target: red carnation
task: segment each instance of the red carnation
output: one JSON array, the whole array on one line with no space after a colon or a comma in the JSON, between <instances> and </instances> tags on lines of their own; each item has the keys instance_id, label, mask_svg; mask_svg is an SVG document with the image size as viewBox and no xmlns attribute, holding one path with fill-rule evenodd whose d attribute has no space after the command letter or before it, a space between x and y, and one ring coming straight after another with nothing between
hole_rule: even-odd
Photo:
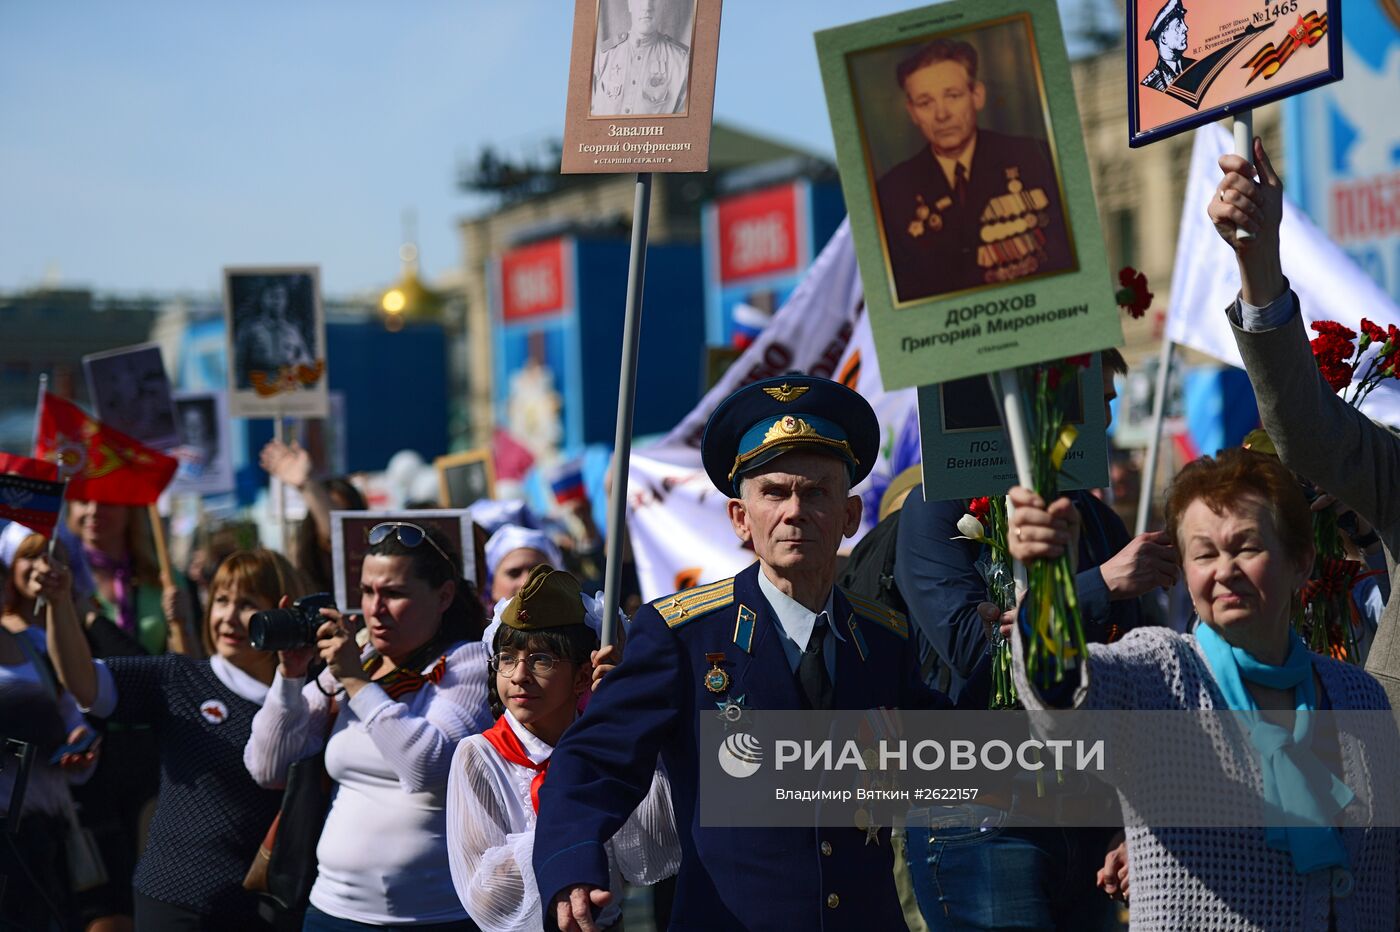
<instances>
[{"instance_id":1,"label":"red carnation","mask_svg":"<svg viewBox=\"0 0 1400 932\"><path fill-rule=\"evenodd\" d=\"M1319 367L1324 379L1335 392L1340 392L1346 389L1351 383L1354 370L1352 364L1340 362L1324 364L1320 363Z\"/></svg>"},{"instance_id":2,"label":"red carnation","mask_svg":"<svg viewBox=\"0 0 1400 932\"><path fill-rule=\"evenodd\" d=\"M1149 291L1146 276L1131 267L1124 267L1119 273L1120 288L1115 295L1117 303L1122 307L1135 319L1141 318L1150 306L1154 295Z\"/></svg>"},{"instance_id":3,"label":"red carnation","mask_svg":"<svg viewBox=\"0 0 1400 932\"><path fill-rule=\"evenodd\" d=\"M1353 350L1352 344L1335 333L1325 332L1311 341L1312 350L1320 365L1335 363L1339 363L1351 357Z\"/></svg>"},{"instance_id":4,"label":"red carnation","mask_svg":"<svg viewBox=\"0 0 1400 932\"><path fill-rule=\"evenodd\" d=\"M980 520L984 518L990 513L991 503L989 497L978 497L970 500L968 507L968 512Z\"/></svg>"},{"instance_id":5,"label":"red carnation","mask_svg":"<svg viewBox=\"0 0 1400 932\"><path fill-rule=\"evenodd\" d=\"M1356 332L1336 322L1330 321L1317 321L1310 325L1313 331L1325 336L1332 335L1338 336L1349 342L1356 339Z\"/></svg>"},{"instance_id":6,"label":"red carnation","mask_svg":"<svg viewBox=\"0 0 1400 932\"><path fill-rule=\"evenodd\" d=\"M1385 329L1363 317L1360 323L1361 339L1361 346L1363 350L1371 343L1384 344L1388 336Z\"/></svg>"}]
</instances>

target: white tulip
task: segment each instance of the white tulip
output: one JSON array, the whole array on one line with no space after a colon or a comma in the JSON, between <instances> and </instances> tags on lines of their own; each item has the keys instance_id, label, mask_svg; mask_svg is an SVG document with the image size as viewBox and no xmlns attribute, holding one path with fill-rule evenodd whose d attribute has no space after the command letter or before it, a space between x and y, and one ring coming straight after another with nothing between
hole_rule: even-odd
<instances>
[{"instance_id":1,"label":"white tulip","mask_svg":"<svg viewBox=\"0 0 1400 932\"><path fill-rule=\"evenodd\" d=\"M980 520L972 514L966 514L957 521L957 528L965 538L979 542L985 540L985 531Z\"/></svg>"}]
</instances>

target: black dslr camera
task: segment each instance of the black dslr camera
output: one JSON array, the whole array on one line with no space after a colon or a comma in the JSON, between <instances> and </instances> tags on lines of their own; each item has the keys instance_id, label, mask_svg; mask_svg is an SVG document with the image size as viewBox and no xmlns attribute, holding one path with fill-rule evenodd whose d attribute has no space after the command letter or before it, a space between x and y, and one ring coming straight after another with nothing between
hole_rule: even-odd
<instances>
[{"instance_id":1,"label":"black dslr camera","mask_svg":"<svg viewBox=\"0 0 1400 932\"><path fill-rule=\"evenodd\" d=\"M303 597L288 608L280 608L256 613L251 618L249 635L251 644L257 649L267 651L281 651L298 649L316 645L317 631L327 618L319 613L322 608L335 608L335 598L329 593L318 593Z\"/></svg>"}]
</instances>

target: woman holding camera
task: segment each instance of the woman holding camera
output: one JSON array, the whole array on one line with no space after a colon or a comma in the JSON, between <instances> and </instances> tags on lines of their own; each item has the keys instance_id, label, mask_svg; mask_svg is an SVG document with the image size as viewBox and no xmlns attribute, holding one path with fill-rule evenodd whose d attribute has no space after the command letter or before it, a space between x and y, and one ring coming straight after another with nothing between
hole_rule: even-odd
<instances>
[{"instance_id":1,"label":"woman holding camera","mask_svg":"<svg viewBox=\"0 0 1400 932\"><path fill-rule=\"evenodd\" d=\"M160 752L161 784L149 840L134 875L136 929L266 929L258 917L256 900L242 888L242 880L280 803L280 793L258 788L241 764L255 716L274 677L275 657L251 647L248 630L252 616L304 594L304 582L288 562L276 553L260 549L233 553L216 570L201 636L209 659L197 661L183 655L116 657L93 661L77 616L58 613L48 626L48 650L62 682L91 713L114 722L148 725L156 734Z\"/></svg>"},{"instance_id":2,"label":"woman holding camera","mask_svg":"<svg viewBox=\"0 0 1400 932\"><path fill-rule=\"evenodd\" d=\"M446 847L445 794L453 751L462 738L490 727L492 720L487 700L487 651L480 641L484 615L470 584L462 578L460 559L444 534L406 522L386 522L371 529L359 590L369 641L362 652L344 614L324 608L315 646L283 651L267 702L255 718L244 762L258 784L271 787L284 782L290 764L326 749L326 767L336 787L317 850L317 873L304 928L311 931L406 925L421 929L474 929L452 886ZM327 666L310 684L305 681L310 661L318 654Z\"/></svg>"}]
</instances>

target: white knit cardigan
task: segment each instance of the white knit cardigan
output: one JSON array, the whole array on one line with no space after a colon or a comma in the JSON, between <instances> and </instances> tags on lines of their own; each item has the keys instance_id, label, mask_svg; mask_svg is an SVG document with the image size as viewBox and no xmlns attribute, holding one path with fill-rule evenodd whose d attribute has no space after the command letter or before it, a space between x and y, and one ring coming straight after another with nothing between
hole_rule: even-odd
<instances>
[{"instance_id":1,"label":"white knit cardigan","mask_svg":"<svg viewBox=\"0 0 1400 932\"><path fill-rule=\"evenodd\" d=\"M1202 716L1199 729L1126 728L1117 738L1127 740L1132 753L1114 753L1110 744L1109 779L1117 788L1125 818L1129 855L1132 930L1241 930L1326 932L1333 909L1338 930L1400 930L1400 829L1368 826L1394 826L1397 800L1372 798L1369 774L1395 774L1400 766L1400 735L1392 718L1381 720L1375 734L1355 734L1343 722L1339 735L1344 780L1355 793L1342 835L1356 885L1349 895L1333 899L1331 873L1296 874L1287 853L1267 846L1262 828L1152 828L1142 811L1181 792L1182 757L1206 754L1218 776L1207 793L1193 787L1207 825L1223 825L1262 795L1262 776L1241 730L1227 717ZM1229 708L1195 639L1163 627L1138 628L1113 645L1089 644L1089 663L1082 667L1072 706L1087 710L1225 710ZM1382 686L1358 667L1314 654L1313 665L1333 710L1390 709ZM1015 633L1014 677L1023 702L1030 711L1048 708L1026 680L1019 626ZM1059 737L1073 716L1055 718Z\"/></svg>"}]
</instances>

